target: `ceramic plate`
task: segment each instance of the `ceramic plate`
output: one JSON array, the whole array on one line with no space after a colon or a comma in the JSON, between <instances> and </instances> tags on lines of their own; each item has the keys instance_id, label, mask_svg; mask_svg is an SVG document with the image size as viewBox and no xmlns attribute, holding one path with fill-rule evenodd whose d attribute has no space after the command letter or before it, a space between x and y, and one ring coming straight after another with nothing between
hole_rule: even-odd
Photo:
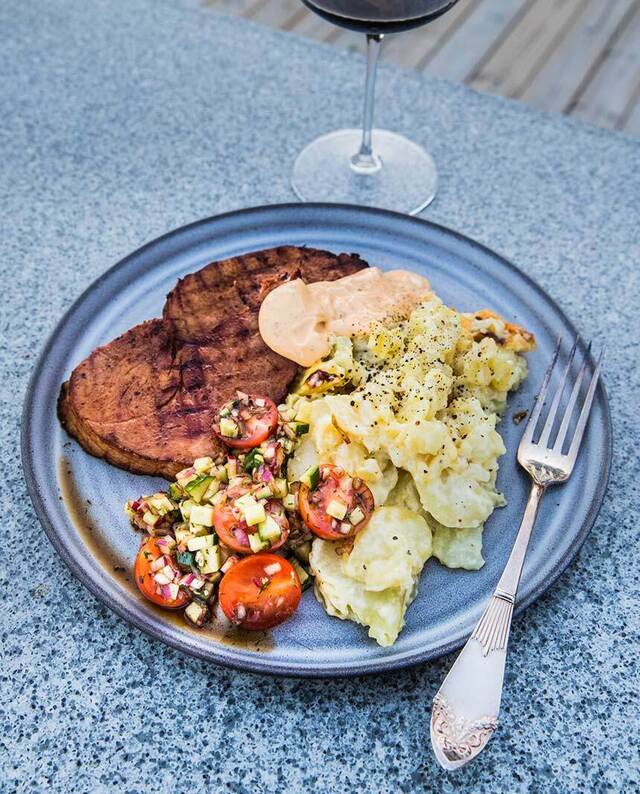
<instances>
[{"instance_id":1,"label":"ceramic plate","mask_svg":"<svg viewBox=\"0 0 640 794\"><path fill-rule=\"evenodd\" d=\"M422 220L383 211L346 206L294 204L256 208L207 219L172 232L138 250L105 273L72 306L49 339L37 366L25 401L22 444L24 468L33 504L53 545L71 570L99 599L132 624L184 652L222 664L265 673L316 676L343 676L403 667L441 655L461 645L474 626L508 556L526 500L529 480L516 464L516 447L523 428L514 423L513 414L529 408L559 334L569 341L576 333L569 319L542 289L503 257L459 234ZM283 244L307 245L337 252L356 252L371 264L386 268L409 268L427 276L442 299L463 312L489 307L536 333L539 349L529 356L530 376L520 391L512 395L500 429L508 451L500 463L498 486L507 496L508 506L493 513L484 532L485 566L478 572L445 569L432 558L423 571L418 595L408 611L406 625L394 647L380 649L359 626L326 615L310 590L305 593L296 616L267 635L246 635L188 629L180 616L172 616L141 599L129 574L139 541L123 513L124 501L163 486L162 480L128 474L88 455L62 431L56 417L56 401L61 384L83 358L136 323L161 314L164 298L178 278L214 260ZM525 564L516 612L521 611L552 584L577 553L595 519L605 491L611 456L610 418L605 392L600 384L578 464L570 481L544 500Z\"/></svg>"}]
</instances>

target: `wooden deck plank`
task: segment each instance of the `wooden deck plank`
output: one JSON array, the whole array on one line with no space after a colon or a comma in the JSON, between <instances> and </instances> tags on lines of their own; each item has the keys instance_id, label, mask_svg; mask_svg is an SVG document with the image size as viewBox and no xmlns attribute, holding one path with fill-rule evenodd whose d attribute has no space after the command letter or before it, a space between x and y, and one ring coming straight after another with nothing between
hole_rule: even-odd
<instances>
[{"instance_id":1,"label":"wooden deck plank","mask_svg":"<svg viewBox=\"0 0 640 794\"><path fill-rule=\"evenodd\" d=\"M629 109L629 113L623 124L622 129L624 132L630 135L640 136L640 90L639 90Z\"/></svg>"},{"instance_id":2,"label":"wooden deck plank","mask_svg":"<svg viewBox=\"0 0 640 794\"><path fill-rule=\"evenodd\" d=\"M588 0L537 0L527 8L509 35L488 61L482 65L477 74L471 77L470 84L477 89L512 97L519 97L561 41L566 31L585 6Z\"/></svg>"},{"instance_id":3,"label":"wooden deck plank","mask_svg":"<svg viewBox=\"0 0 640 794\"><path fill-rule=\"evenodd\" d=\"M640 0L612 0L606 5L600 0L589 0L588 5L556 50L537 73L520 98L545 110L564 112L569 108L583 90L595 70L606 55L607 49L628 22L640 4Z\"/></svg>"},{"instance_id":4,"label":"wooden deck plank","mask_svg":"<svg viewBox=\"0 0 640 794\"><path fill-rule=\"evenodd\" d=\"M301 7L300 11L288 24L285 29L298 35L300 35L320 41L327 41L335 30L335 26L318 16L300 3Z\"/></svg>"},{"instance_id":5,"label":"wooden deck plank","mask_svg":"<svg viewBox=\"0 0 640 794\"><path fill-rule=\"evenodd\" d=\"M266 1L264 0L200 0L203 6L212 8L221 12L238 16L250 17L256 7Z\"/></svg>"},{"instance_id":6,"label":"wooden deck plank","mask_svg":"<svg viewBox=\"0 0 640 794\"><path fill-rule=\"evenodd\" d=\"M427 72L454 80L465 81L479 66L495 44L527 7L531 0L485 0L476 6L457 29L437 51L423 58L421 65Z\"/></svg>"},{"instance_id":7,"label":"wooden deck plank","mask_svg":"<svg viewBox=\"0 0 640 794\"><path fill-rule=\"evenodd\" d=\"M432 52L444 42L447 38L468 16L480 0L460 0L453 8L431 23L419 28L402 33L390 36L382 50L382 60L392 62L408 68L416 68Z\"/></svg>"},{"instance_id":8,"label":"wooden deck plank","mask_svg":"<svg viewBox=\"0 0 640 794\"><path fill-rule=\"evenodd\" d=\"M294 17L299 10L301 4L300 0L278 0L274 3L273 0L268 0L260 5L251 16L253 21L279 28L284 28L292 17Z\"/></svg>"},{"instance_id":9,"label":"wooden deck plank","mask_svg":"<svg viewBox=\"0 0 640 794\"><path fill-rule=\"evenodd\" d=\"M569 109L572 115L593 123L614 128L620 128L625 124L640 84L640 9L638 9L613 45L608 56L573 107Z\"/></svg>"}]
</instances>

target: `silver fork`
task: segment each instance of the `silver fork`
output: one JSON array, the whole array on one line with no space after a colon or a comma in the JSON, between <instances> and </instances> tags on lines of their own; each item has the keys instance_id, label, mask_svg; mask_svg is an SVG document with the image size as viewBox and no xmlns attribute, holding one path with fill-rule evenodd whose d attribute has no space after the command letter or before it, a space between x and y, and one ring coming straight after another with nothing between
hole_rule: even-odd
<instances>
[{"instance_id":1,"label":"silver fork","mask_svg":"<svg viewBox=\"0 0 640 794\"><path fill-rule=\"evenodd\" d=\"M496 730L501 699L507 647L514 604L529 540L536 518L540 502L548 486L565 482L572 473L587 423L602 363L602 352L594 369L567 452L563 450L590 356L590 344L574 383L553 445L549 444L563 393L570 374L578 345L576 338L555 393L539 438L534 443L534 435L538 426L553 370L558 359L561 339L557 345L518 448L517 459L533 480L525 512L509 558L496 588L480 620L434 698L431 720L431 741L437 759L444 769L453 770L467 763L480 753Z\"/></svg>"}]
</instances>

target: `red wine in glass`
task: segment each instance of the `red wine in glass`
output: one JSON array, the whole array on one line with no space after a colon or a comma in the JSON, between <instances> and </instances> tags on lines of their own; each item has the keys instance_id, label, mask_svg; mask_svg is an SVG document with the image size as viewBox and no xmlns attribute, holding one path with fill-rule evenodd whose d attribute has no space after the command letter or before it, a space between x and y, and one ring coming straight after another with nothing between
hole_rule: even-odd
<instances>
[{"instance_id":1,"label":"red wine in glass","mask_svg":"<svg viewBox=\"0 0 640 794\"><path fill-rule=\"evenodd\" d=\"M458 0L302 0L310 9L333 24L367 34L384 34L404 31L421 26L436 19L452 7Z\"/></svg>"},{"instance_id":2,"label":"red wine in glass","mask_svg":"<svg viewBox=\"0 0 640 794\"><path fill-rule=\"evenodd\" d=\"M293 189L301 200L367 205L416 214L431 203L437 190L437 172L433 160L423 147L396 133L385 130L373 129L373 114L375 79L380 47L384 34L401 32L427 24L445 13L455 5L458 0L302 0L309 9L337 26L365 33L367 37L367 69L362 130L346 129L322 135L307 146L297 157L292 176Z\"/></svg>"}]
</instances>

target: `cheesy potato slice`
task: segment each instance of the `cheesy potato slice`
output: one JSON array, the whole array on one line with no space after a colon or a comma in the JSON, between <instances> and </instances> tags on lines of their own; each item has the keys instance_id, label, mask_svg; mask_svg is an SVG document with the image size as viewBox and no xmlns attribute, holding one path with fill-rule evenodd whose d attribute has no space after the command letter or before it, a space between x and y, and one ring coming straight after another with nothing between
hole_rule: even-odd
<instances>
[{"instance_id":1,"label":"cheesy potato slice","mask_svg":"<svg viewBox=\"0 0 640 794\"><path fill-rule=\"evenodd\" d=\"M345 619L349 619L368 627L370 636L383 646L393 644L403 626L406 609L414 597L420 573L432 550L431 530L423 517L407 508L398 506L386 506L375 509L367 526L357 535L351 552L339 554L336 544L318 538L314 540L310 557L310 566L315 578L315 592L329 614Z\"/></svg>"}]
</instances>

